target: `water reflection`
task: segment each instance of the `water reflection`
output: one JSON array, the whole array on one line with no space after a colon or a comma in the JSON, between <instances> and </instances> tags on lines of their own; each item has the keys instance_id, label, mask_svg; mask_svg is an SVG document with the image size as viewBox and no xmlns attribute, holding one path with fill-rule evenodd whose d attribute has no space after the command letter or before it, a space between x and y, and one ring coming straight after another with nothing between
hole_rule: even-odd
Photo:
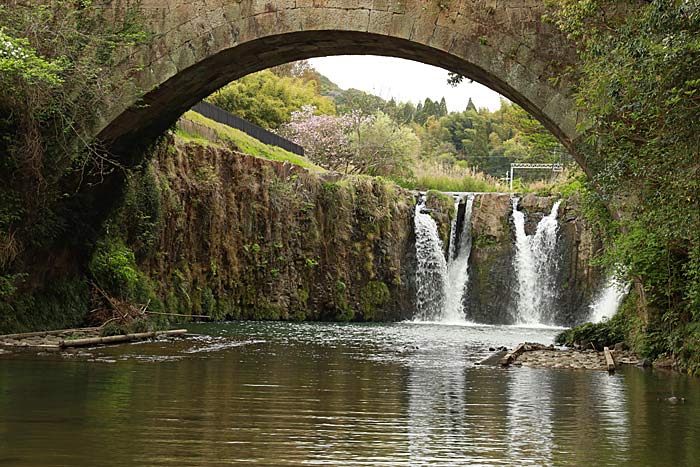
<instances>
[{"instance_id":1,"label":"water reflection","mask_svg":"<svg viewBox=\"0 0 700 467\"><path fill-rule=\"evenodd\" d=\"M507 435L506 442L508 457L521 465L552 465L553 430L552 425L552 399L557 396L553 393L548 371L528 368L522 368L515 371L509 371L507 378Z\"/></svg>"},{"instance_id":2,"label":"water reflection","mask_svg":"<svg viewBox=\"0 0 700 467\"><path fill-rule=\"evenodd\" d=\"M467 362L466 349L458 345L446 347L442 346L420 350L421 356L408 362L409 376L406 389L408 396L408 427L409 459L410 465L436 465L436 463L459 458L459 453L455 452L455 447L460 445L466 436L464 419L466 402L465 397L465 362Z\"/></svg>"},{"instance_id":3,"label":"water reflection","mask_svg":"<svg viewBox=\"0 0 700 467\"><path fill-rule=\"evenodd\" d=\"M700 465L700 385L697 379L641 372L634 368L612 377L603 372L482 367L473 364L485 354L488 345L511 345L522 339L548 341L553 332L507 328L418 325L299 325L249 323L200 327L208 337L169 343L160 342L97 350L73 357L14 355L0 356L0 465L16 466L181 466L186 465L349 466L574 465ZM685 405L671 405L663 400L672 395L686 398Z\"/></svg>"},{"instance_id":4,"label":"water reflection","mask_svg":"<svg viewBox=\"0 0 700 467\"><path fill-rule=\"evenodd\" d=\"M591 397L596 403L596 411L599 415L598 424L603 436L608 439L610 443L614 445L620 459L628 458L630 439L627 397L623 378L618 375L610 375L600 372L592 376L592 384L590 385Z\"/></svg>"}]
</instances>

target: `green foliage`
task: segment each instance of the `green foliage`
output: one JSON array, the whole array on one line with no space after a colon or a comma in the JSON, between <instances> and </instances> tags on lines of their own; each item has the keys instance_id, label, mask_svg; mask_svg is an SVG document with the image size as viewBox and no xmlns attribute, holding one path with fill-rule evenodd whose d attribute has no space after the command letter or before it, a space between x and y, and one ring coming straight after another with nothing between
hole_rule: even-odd
<instances>
[{"instance_id":1,"label":"green foliage","mask_svg":"<svg viewBox=\"0 0 700 467\"><path fill-rule=\"evenodd\" d=\"M24 332L42 329L62 329L80 326L84 324L89 306L90 294L86 281L80 276L58 280L42 288L15 294L9 297L3 297L0 301L0 334L15 332Z\"/></svg>"},{"instance_id":2,"label":"green foliage","mask_svg":"<svg viewBox=\"0 0 700 467\"><path fill-rule=\"evenodd\" d=\"M696 1L677 2L662 0L626 5L624 14L605 15L610 2L603 0L558 0L549 18L579 43L581 62L577 104L590 118L585 124L588 129L588 164L594 178L592 185L601 200L616 213L615 218L596 217L606 235L607 251L602 261L608 264L618 264L641 286L639 300L647 318L635 340L646 355L676 354L687 360L692 352L696 326L700 317L700 167L698 163L698 124L700 118L700 4Z\"/></svg>"},{"instance_id":3,"label":"green foliage","mask_svg":"<svg viewBox=\"0 0 700 467\"><path fill-rule=\"evenodd\" d=\"M484 179L465 175L461 176L453 176L442 173L428 173L424 171L415 177L398 181L399 185L407 189L424 190L434 190L448 192L498 192L500 187Z\"/></svg>"},{"instance_id":4,"label":"green foliage","mask_svg":"<svg viewBox=\"0 0 700 467\"><path fill-rule=\"evenodd\" d=\"M122 203L112 223L114 234L116 229L121 229L124 238L137 255L144 255L152 250L158 239L158 227L162 217L161 195L157 180L150 164L143 169L130 172L127 178L125 193Z\"/></svg>"},{"instance_id":5,"label":"green foliage","mask_svg":"<svg viewBox=\"0 0 700 467\"><path fill-rule=\"evenodd\" d=\"M588 348L592 345L596 350L600 351L605 347L612 347L617 343L626 341L629 329L628 330L627 320L620 314L616 314L612 319L599 323L585 323L562 332L556 337L555 342L560 345L573 346L577 345L583 348Z\"/></svg>"},{"instance_id":6,"label":"green foliage","mask_svg":"<svg viewBox=\"0 0 700 467\"><path fill-rule=\"evenodd\" d=\"M91 260L89 267L90 273L96 284L107 294L126 301L134 301L138 303L145 303L153 294L149 281L137 266L133 251L129 248L119 238L111 237L99 242Z\"/></svg>"},{"instance_id":7,"label":"green foliage","mask_svg":"<svg viewBox=\"0 0 700 467\"><path fill-rule=\"evenodd\" d=\"M60 58L55 60L46 59L38 55L36 50L31 47L29 40L10 36L0 29L0 84L11 86L13 79L19 79L34 85L54 87L64 83L61 74L67 65L64 59Z\"/></svg>"},{"instance_id":8,"label":"green foliage","mask_svg":"<svg viewBox=\"0 0 700 467\"><path fill-rule=\"evenodd\" d=\"M262 71L244 77L231 83L208 98L211 102L227 111L265 128L273 129L289 121L292 112L300 110L303 105L312 105L316 107L319 113L335 114L335 107L333 101L329 98L320 95L316 82L292 77L281 77L270 71Z\"/></svg>"},{"instance_id":9,"label":"green foliage","mask_svg":"<svg viewBox=\"0 0 700 467\"><path fill-rule=\"evenodd\" d=\"M411 168L419 153L420 147L420 141L412 129L407 126L401 126L396 123L384 113L378 112L364 123L351 136L350 143L357 148L357 155L352 160L353 172L377 176L385 176L397 179L413 175Z\"/></svg>"},{"instance_id":10,"label":"green foliage","mask_svg":"<svg viewBox=\"0 0 700 467\"><path fill-rule=\"evenodd\" d=\"M101 183L114 168L112 161L97 152L90 137L101 106L113 96L120 85L111 69L117 49L121 55L126 48L148 40L139 18L131 7L121 10L122 16L105 18L103 8L85 0L78 8L75 2L67 0L42 0L29 2L9 0L0 7L0 135L0 241L0 273L12 275L31 271L43 258L46 251L78 250L86 247L81 242L95 230L92 200L85 194L86 188ZM39 291L21 290L29 296L47 295ZM36 287L33 282L28 281L27 288Z\"/></svg>"},{"instance_id":11,"label":"green foliage","mask_svg":"<svg viewBox=\"0 0 700 467\"><path fill-rule=\"evenodd\" d=\"M363 313L363 317L366 321L370 321L374 319L377 309L381 307L390 300L391 296L390 292L387 286L384 282L376 281L370 281L362 289L360 293L360 309Z\"/></svg>"},{"instance_id":12,"label":"green foliage","mask_svg":"<svg viewBox=\"0 0 700 467\"><path fill-rule=\"evenodd\" d=\"M484 109L476 109L472 102L463 112L453 112L439 118L429 118L420 127L415 128L423 144L422 158L449 167L461 162L470 167L477 167L491 176L500 177L508 170L511 162L561 162L572 163L571 158L550 132L543 127L540 123L515 104L502 100L500 109L494 112ZM525 174L530 181L550 174L533 172Z\"/></svg>"},{"instance_id":13,"label":"green foliage","mask_svg":"<svg viewBox=\"0 0 700 467\"><path fill-rule=\"evenodd\" d=\"M193 111L188 111L183 115L187 119L212 129L216 132L220 140L229 148L252 156L275 161L286 162L306 168L318 171L325 170L314 164L307 158L287 151L281 148L265 144L239 130L232 128L209 119ZM200 144L214 144L200 135L188 134L178 129L177 136L182 139Z\"/></svg>"}]
</instances>

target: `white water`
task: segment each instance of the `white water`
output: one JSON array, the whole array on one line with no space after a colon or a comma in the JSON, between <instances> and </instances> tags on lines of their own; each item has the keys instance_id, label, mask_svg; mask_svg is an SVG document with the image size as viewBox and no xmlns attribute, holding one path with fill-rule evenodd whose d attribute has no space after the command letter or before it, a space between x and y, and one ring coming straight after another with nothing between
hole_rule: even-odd
<instances>
[{"instance_id":1,"label":"white water","mask_svg":"<svg viewBox=\"0 0 700 467\"><path fill-rule=\"evenodd\" d=\"M462 301L468 284L468 266L471 249L471 216L474 194L460 195L455 202L455 217L451 225L450 242L447 261L444 256L443 244L439 237L436 223L429 214L420 212L425 208L423 201L417 205L415 215L416 246L418 267L416 272L418 294L417 303L418 313L415 319L419 321L441 322L447 324L469 324L466 320ZM460 202L465 202L464 220L459 231L457 213Z\"/></svg>"},{"instance_id":2,"label":"white water","mask_svg":"<svg viewBox=\"0 0 700 467\"><path fill-rule=\"evenodd\" d=\"M598 296L590 306L591 311L589 320L594 323L598 323L606 319L612 318L617 311L622 301L629 291L629 285L620 281L611 275L606 282L604 287Z\"/></svg>"},{"instance_id":3,"label":"white water","mask_svg":"<svg viewBox=\"0 0 700 467\"><path fill-rule=\"evenodd\" d=\"M561 201L555 202L549 215L545 216L539 223L535 235L529 236L525 233L525 218L524 213L518 210L519 198L513 198L513 219L516 230L516 251L514 261L515 272L517 279L517 292L518 296L516 314L516 324L529 325L551 324L551 320L554 310L556 295L556 277L557 269L556 244L558 228L557 214Z\"/></svg>"},{"instance_id":4,"label":"white water","mask_svg":"<svg viewBox=\"0 0 700 467\"><path fill-rule=\"evenodd\" d=\"M453 224L451 238L452 244L450 248L452 252L447 267L447 274L445 296L445 305L442 314L441 321L456 324L465 322L464 306L462 300L465 294L469 280L468 267L472 244L471 227L471 218L474 195L466 195L464 218L461 233L459 237L459 243L457 247L457 215ZM456 203L456 209L459 205L459 198Z\"/></svg>"},{"instance_id":5,"label":"white water","mask_svg":"<svg viewBox=\"0 0 700 467\"><path fill-rule=\"evenodd\" d=\"M443 250L443 244L439 237L436 223L428 213L421 212L425 207L424 200L416 205L414 221L416 241L417 268L416 272L417 288L417 314L416 319L423 321L433 320L440 315L444 305L445 280L447 273L447 266Z\"/></svg>"}]
</instances>

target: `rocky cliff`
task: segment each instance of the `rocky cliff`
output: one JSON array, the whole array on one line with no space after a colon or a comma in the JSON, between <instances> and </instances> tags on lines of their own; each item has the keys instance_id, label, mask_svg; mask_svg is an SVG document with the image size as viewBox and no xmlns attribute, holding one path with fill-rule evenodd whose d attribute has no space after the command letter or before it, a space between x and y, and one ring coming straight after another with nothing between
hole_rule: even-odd
<instances>
[{"instance_id":1,"label":"rocky cliff","mask_svg":"<svg viewBox=\"0 0 700 467\"><path fill-rule=\"evenodd\" d=\"M507 194L480 194L475 197L471 221L472 227L473 245L470 260L470 278L465 304L468 319L478 322L493 324L513 324L516 320L517 286L513 263L516 252L511 196ZM557 252L556 307L555 324L567 326L582 322L587 318L590 304L602 285L602 278L599 269L590 265L590 261L600 248L600 243L595 237L592 229L583 218L574 196L564 201L559 208L559 228L557 238ZM519 209L525 213L525 231L527 235L534 235L538 224L551 210L556 198L528 194L519 201Z\"/></svg>"},{"instance_id":2,"label":"rocky cliff","mask_svg":"<svg viewBox=\"0 0 700 467\"><path fill-rule=\"evenodd\" d=\"M469 282L466 296L465 305L467 319L475 322L491 324L513 324L513 309L515 302L516 279L513 273L514 237L511 219L511 200L509 194L477 194L474 200L472 210L472 248L469 267Z\"/></svg>"},{"instance_id":3,"label":"rocky cliff","mask_svg":"<svg viewBox=\"0 0 700 467\"><path fill-rule=\"evenodd\" d=\"M128 243L134 249L139 268L146 274L165 310L174 313L204 315L217 319L364 320L395 320L409 317L414 307L415 291L415 240L413 234L414 196L410 193L383 180L366 177L342 177L308 170L291 164L264 160L222 148L173 140L160 151L149 169L160 203L160 217L154 224L152 246L145 250L138 245L138 235L128 234ZM141 183L129 187L132 192L144 191Z\"/></svg>"}]
</instances>

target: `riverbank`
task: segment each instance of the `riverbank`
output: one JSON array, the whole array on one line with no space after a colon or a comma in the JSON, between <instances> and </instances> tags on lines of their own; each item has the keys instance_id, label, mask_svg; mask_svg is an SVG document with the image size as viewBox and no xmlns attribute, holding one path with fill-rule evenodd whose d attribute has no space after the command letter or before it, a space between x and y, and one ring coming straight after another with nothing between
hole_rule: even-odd
<instances>
[{"instance_id":1,"label":"riverbank","mask_svg":"<svg viewBox=\"0 0 700 467\"><path fill-rule=\"evenodd\" d=\"M520 366L536 368L569 369L604 370L610 371L622 365L640 365L644 363L634 352L622 349L598 351L593 349L566 349L556 348L552 345L546 346L534 343L522 343L509 352L501 354L497 361L502 366Z\"/></svg>"},{"instance_id":2,"label":"riverbank","mask_svg":"<svg viewBox=\"0 0 700 467\"><path fill-rule=\"evenodd\" d=\"M0 335L0 354L9 351L18 350L58 351L68 348L105 345L127 343L162 337L173 337L182 336L187 333L187 329L182 329L166 331L156 331L102 336L100 327L83 328Z\"/></svg>"}]
</instances>

